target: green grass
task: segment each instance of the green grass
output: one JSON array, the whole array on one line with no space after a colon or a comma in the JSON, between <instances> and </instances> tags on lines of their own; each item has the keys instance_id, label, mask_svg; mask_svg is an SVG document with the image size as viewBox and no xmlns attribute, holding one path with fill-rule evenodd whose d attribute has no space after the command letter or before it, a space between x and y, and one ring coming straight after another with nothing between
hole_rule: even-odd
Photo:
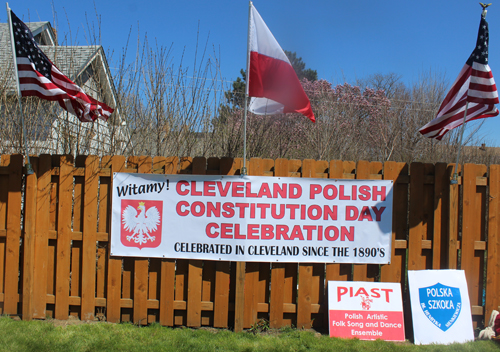
<instances>
[{"instance_id":1,"label":"green grass","mask_svg":"<svg viewBox=\"0 0 500 352\"><path fill-rule=\"evenodd\" d=\"M465 344L418 346L407 343L393 343L381 341L367 341L338 339L305 331L301 331L289 328L275 331L271 330L264 333L255 334L251 332L235 333L225 330L206 329L168 328L155 324L145 327L140 327L129 324L115 324L99 323L55 326L51 321L15 321L7 317L0 317L0 351L114 351L187 351L191 352L214 351L357 351L435 351L499 351L499 345L491 341L478 341Z\"/></svg>"}]
</instances>

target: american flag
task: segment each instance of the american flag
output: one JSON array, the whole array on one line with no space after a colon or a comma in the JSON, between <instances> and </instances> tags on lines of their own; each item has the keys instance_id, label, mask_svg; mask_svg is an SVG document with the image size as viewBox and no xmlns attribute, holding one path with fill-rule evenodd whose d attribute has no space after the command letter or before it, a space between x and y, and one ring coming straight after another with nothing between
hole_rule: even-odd
<instances>
[{"instance_id":1,"label":"american flag","mask_svg":"<svg viewBox=\"0 0 500 352\"><path fill-rule=\"evenodd\" d=\"M42 99L53 101L57 101L62 108L75 115L83 122L91 122L99 118L107 120L114 110L106 105L87 95L84 91L61 72L47 57L38 46L31 32L25 24L10 10L12 24L16 61L19 80L19 85L21 96L36 96Z\"/></svg>"},{"instance_id":2,"label":"american flag","mask_svg":"<svg viewBox=\"0 0 500 352\"><path fill-rule=\"evenodd\" d=\"M421 128L419 132L427 137L441 140L446 133L450 130L460 126L464 123L464 115L467 103L466 122L478 119L497 116L499 113L498 109L493 105L499 103L498 94L494 79L488 63L488 49L489 39L488 24L482 15L480 24L476 46L441 105L436 118Z\"/></svg>"}]
</instances>

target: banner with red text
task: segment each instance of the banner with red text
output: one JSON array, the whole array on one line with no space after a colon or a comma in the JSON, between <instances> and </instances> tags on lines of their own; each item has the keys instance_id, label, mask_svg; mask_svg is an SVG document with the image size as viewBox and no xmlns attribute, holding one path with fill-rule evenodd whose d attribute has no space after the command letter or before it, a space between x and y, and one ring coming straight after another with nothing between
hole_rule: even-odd
<instances>
[{"instance_id":1,"label":"banner with red text","mask_svg":"<svg viewBox=\"0 0 500 352\"><path fill-rule=\"evenodd\" d=\"M273 262L368 263L382 264L389 263L391 254L393 181L380 180L350 180L241 176L205 176L114 173L113 178L111 244L111 256L155 257L236 261Z\"/></svg>"}]
</instances>

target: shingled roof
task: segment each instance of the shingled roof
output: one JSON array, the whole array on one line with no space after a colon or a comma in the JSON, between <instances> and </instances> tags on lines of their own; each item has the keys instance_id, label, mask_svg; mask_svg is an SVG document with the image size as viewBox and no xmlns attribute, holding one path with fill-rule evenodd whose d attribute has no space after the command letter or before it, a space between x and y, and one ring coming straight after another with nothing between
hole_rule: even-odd
<instances>
[{"instance_id":1,"label":"shingled roof","mask_svg":"<svg viewBox=\"0 0 500 352\"><path fill-rule=\"evenodd\" d=\"M127 125L119 112L116 91L103 47L99 45L87 46L58 46L56 33L49 22L27 22L28 26L40 48L59 69L63 73L81 87L86 93L103 102L115 109L111 119L106 122L98 119L92 124L81 123L75 116L65 113L61 108L59 113L50 116L49 126L35 127L28 138L30 153L38 154L45 153L78 153L83 152L89 154L106 155L113 151L126 149L129 145L129 133ZM5 23L0 23L0 80L1 88L6 89L7 94L15 94L16 88L14 62L10 37L9 25ZM0 146L4 153L20 152L18 146L8 137L0 141Z\"/></svg>"},{"instance_id":2,"label":"shingled roof","mask_svg":"<svg viewBox=\"0 0 500 352\"><path fill-rule=\"evenodd\" d=\"M90 66L94 62L98 62L99 69L103 87L101 87L109 105L113 107L117 106L115 90L103 48L99 45L87 46L58 46L55 32L49 22L26 22L40 48L47 56L59 69L63 73L78 84L84 85L89 78L95 73L94 68ZM16 87L13 66L13 57L10 38L9 25L6 23L0 23L0 63L1 67L9 69L12 73L10 77L6 77L8 86L8 91L15 92Z\"/></svg>"}]
</instances>

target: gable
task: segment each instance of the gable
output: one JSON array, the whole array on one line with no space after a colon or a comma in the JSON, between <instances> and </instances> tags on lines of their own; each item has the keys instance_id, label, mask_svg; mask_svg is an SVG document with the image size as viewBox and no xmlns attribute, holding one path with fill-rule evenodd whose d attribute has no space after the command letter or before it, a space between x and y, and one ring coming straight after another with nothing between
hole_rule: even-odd
<instances>
[{"instance_id":1,"label":"gable","mask_svg":"<svg viewBox=\"0 0 500 352\"><path fill-rule=\"evenodd\" d=\"M117 100L113 82L107 63L104 51L100 45L88 46L61 46L57 45L55 31L50 24L50 22L26 22L40 48L55 65L68 77L84 89L92 88L87 93L97 99L104 99L106 104L112 107L117 107ZM0 64L4 69L0 74L0 84L5 85L8 94L16 94L16 86L14 70L14 63L11 44L9 26L7 23L0 23ZM96 73L98 76L97 83L87 87L86 83L92 78L95 78Z\"/></svg>"}]
</instances>

